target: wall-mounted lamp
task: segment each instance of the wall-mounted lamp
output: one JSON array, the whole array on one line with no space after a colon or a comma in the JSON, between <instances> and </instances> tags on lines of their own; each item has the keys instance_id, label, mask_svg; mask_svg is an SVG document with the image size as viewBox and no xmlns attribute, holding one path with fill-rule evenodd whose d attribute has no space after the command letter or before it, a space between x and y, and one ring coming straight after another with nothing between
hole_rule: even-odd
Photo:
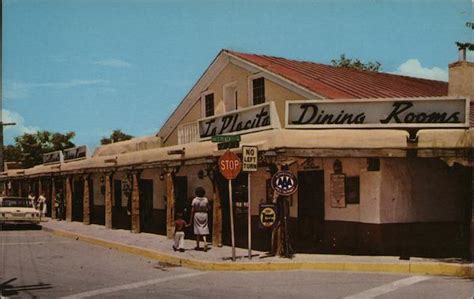
<instances>
[{"instance_id":1,"label":"wall-mounted lamp","mask_svg":"<svg viewBox=\"0 0 474 299\"><path fill-rule=\"evenodd\" d=\"M277 165L276 167L277 153L274 151L266 151L263 155L264 162L267 164L269 169L268 170L272 176L273 175L278 171Z\"/></svg>"},{"instance_id":2,"label":"wall-mounted lamp","mask_svg":"<svg viewBox=\"0 0 474 299\"><path fill-rule=\"evenodd\" d=\"M160 176L159 174L159 179L162 181L164 181L165 177L165 173L163 172L161 172Z\"/></svg>"},{"instance_id":3,"label":"wall-mounted lamp","mask_svg":"<svg viewBox=\"0 0 474 299\"><path fill-rule=\"evenodd\" d=\"M271 164L275 164L277 157L277 153L274 151L266 151L263 155L265 163L270 165Z\"/></svg>"}]
</instances>

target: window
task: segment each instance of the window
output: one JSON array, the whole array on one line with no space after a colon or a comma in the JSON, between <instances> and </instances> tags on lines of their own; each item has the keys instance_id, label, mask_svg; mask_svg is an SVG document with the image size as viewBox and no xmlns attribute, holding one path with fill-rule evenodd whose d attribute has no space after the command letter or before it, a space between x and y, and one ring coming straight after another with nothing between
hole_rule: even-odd
<instances>
[{"instance_id":1,"label":"window","mask_svg":"<svg viewBox=\"0 0 474 299\"><path fill-rule=\"evenodd\" d=\"M223 90L224 100L225 112L235 111L238 107L238 100L237 87L235 82L224 85Z\"/></svg>"},{"instance_id":2,"label":"window","mask_svg":"<svg viewBox=\"0 0 474 299\"><path fill-rule=\"evenodd\" d=\"M205 95L205 117L213 116L214 114L214 94L212 93Z\"/></svg>"},{"instance_id":3,"label":"window","mask_svg":"<svg viewBox=\"0 0 474 299\"><path fill-rule=\"evenodd\" d=\"M253 105L256 105L261 104L265 102L265 90L264 79L262 76L261 78L253 79L252 81L253 101Z\"/></svg>"},{"instance_id":4,"label":"window","mask_svg":"<svg viewBox=\"0 0 474 299\"><path fill-rule=\"evenodd\" d=\"M380 171L380 159L378 158L367 158L367 170L370 171Z\"/></svg>"},{"instance_id":5,"label":"window","mask_svg":"<svg viewBox=\"0 0 474 299\"><path fill-rule=\"evenodd\" d=\"M360 202L359 190L360 180L358 176L354 177L346 177L345 180L345 198L346 204L359 204Z\"/></svg>"}]
</instances>

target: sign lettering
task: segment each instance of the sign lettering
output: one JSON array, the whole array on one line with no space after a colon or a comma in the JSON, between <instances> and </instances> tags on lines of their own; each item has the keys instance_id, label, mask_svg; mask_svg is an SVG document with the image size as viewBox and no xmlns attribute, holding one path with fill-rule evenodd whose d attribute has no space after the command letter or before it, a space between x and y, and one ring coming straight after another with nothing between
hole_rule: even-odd
<instances>
[{"instance_id":1,"label":"sign lettering","mask_svg":"<svg viewBox=\"0 0 474 299\"><path fill-rule=\"evenodd\" d=\"M291 101L287 102L287 128L324 128L347 127L464 127L469 126L468 112L469 103L467 99L453 98L443 98L441 99L431 98L407 100L405 99L369 100L371 99L363 100L341 101L337 100L313 101Z\"/></svg>"},{"instance_id":2,"label":"sign lettering","mask_svg":"<svg viewBox=\"0 0 474 299\"><path fill-rule=\"evenodd\" d=\"M243 146L242 148L242 152L243 158L242 156L243 164L243 171L257 171L257 167L258 167L257 163L258 159L258 147L254 146Z\"/></svg>"},{"instance_id":3,"label":"sign lettering","mask_svg":"<svg viewBox=\"0 0 474 299\"><path fill-rule=\"evenodd\" d=\"M279 127L279 125L277 117L272 116L274 108L274 102L270 102L255 106L212 117L205 118L198 121L200 138L203 139L213 136L227 134L237 132L257 131L275 127ZM217 138L213 138L213 142L222 142Z\"/></svg>"},{"instance_id":4,"label":"sign lettering","mask_svg":"<svg viewBox=\"0 0 474 299\"><path fill-rule=\"evenodd\" d=\"M72 148L71 148L64 150L64 159L65 161L78 159L83 158L87 158L88 156L87 146L83 145L84 146L80 146Z\"/></svg>"}]
</instances>

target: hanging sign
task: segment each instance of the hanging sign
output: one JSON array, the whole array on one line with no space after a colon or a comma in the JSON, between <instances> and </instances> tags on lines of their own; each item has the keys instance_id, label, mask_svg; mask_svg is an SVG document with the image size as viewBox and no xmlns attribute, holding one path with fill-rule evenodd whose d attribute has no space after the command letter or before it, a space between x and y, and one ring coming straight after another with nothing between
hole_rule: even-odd
<instances>
[{"instance_id":1,"label":"hanging sign","mask_svg":"<svg viewBox=\"0 0 474 299\"><path fill-rule=\"evenodd\" d=\"M224 177L229 180L235 179L240 172L241 170L241 162L239 158L235 153L228 151L227 151L220 157L218 162L219 170Z\"/></svg>"},{"instance_id":2,"label":"hanging sign","mask_svg":"<svg viewBox=\"0 0 474 299\"><path fill-rule=\"evenodd\" d=\"M298 184L297 179L295 175L289 171L284 170L286 171L279 171L273 175L271 182L272 189L279 194L285 196L293 194L297 190Z\"/></svg>"},{"instance_id":3,"label":"hanging sign","mask_svg":"<svg viewBox=\"0 0 474 299\"><path fill-rule=\"evenodd\" d=\"M243 171L250 172L257 171L258 151L258 147L256 146L242 146L242 151L243 159L242 157L243 163Z\"/></svg>"},{"instance_id":4,"label":"hanging sign","mask_svg":"<svg viewBox=\"0 0 474 299\"><path fill-rule=\"evenodd\" d=\"M274 204L260 204L259 207L259 227L262 228L266 229L273 228L277 220L277 206Z\"/></svg>"}]
</instances>

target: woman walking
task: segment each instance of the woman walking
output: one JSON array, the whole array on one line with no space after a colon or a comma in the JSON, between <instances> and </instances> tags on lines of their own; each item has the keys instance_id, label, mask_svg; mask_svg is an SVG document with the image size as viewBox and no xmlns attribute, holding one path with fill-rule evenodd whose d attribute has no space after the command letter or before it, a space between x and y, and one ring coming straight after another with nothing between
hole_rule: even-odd
<instances>
[{"instance_id":1,"label":"woman walking","mask_svg":"<svg viewBox=\"0 0 474 299\"><path fill-rule=\"evenodd\" d=\"M195 191L196 197L192 200L191 221L189 222L193 222L194 232L196 237L196 241L197 245L195 249L200 251L200 240L202 237L204 244L204 251L208 250L206 237L209 233L208 222L208 218L209 202L205 195L205 190L201 187L197 187Z\"/></svg>"}]
</instances>

